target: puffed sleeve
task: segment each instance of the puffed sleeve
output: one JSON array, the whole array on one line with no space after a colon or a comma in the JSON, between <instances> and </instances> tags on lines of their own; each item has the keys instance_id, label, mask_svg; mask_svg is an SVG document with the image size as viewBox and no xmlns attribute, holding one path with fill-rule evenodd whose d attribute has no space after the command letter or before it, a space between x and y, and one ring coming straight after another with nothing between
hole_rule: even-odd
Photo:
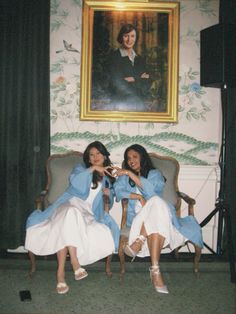
<instances>
[{"instance_id":1,"label":"puffed sleeve","mask_svg":"<svg viewBox=\"0 0 236 314\"><path fill-rule=\"evenodd\" d=\"M150 170L150 171L147 178L145 178L141 176L140 178L141 182L141 186L142 186L140 190L144 196L145 198L149 198L155 195L161 196L165 185L165 179L160 171L156 169L152 169L154 170Z\"/></svg>"},{"instance_id":2,"label":"puffed sleeve","mask_svg":"<svg viewBox=\"0 0 236 314\"><path fill-rule=\"evenodd\" d=\"M131 192L129 191L128 186L128 176L120 176L116 181L114 184L114 189L116 197L116 201L118 202L124 198L129 198Z\"/></svg>"},{"instance_id":3,"label":"puffed sleeve","mask_svg":"<svg viewBox=\"0 0 236 314\"><path fill-rule=\"evenodd\" d=\"M89 189L90 189L92 181L92 173L91 173L89 168L85 168L83 165L79 164L75 166L75 167L71 173L69 179L71 186L80 193L83 194L87 194Z\"/></svg>"}]
</instances>

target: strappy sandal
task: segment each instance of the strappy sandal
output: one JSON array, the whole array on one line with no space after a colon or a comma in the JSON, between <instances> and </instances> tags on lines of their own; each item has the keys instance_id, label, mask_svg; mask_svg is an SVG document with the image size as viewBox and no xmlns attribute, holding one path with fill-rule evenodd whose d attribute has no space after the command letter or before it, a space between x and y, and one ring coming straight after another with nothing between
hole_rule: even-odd
<instances>
[{"instance_id":1,"label":"strappy sandal","mask_svg":"<svg viewBox=\"0 0 236 314\"><path fill-rule=\"evenodd\" d=\"M124 249L124 253L129 256L132 257L131 263L132 262L133 262L138 253L141 251L142 247L146 240L146 237L142 236L144 235L139 235L135 241L134 244L135 242L140 243L141 241L141 246L139 250L138 251L134 251L131 247L132 246L126 245Z\"/></svg>"},{"instance_id":2,"label":"strappy sandal","mask_svg":"<svg viewBox=\"0 0 236 314\"><path fill-rule=\"evenodd\" d=\"M159 264L152 266L149 268L151 281L153 282L155 290L160 293L168 294L169 293L168 289L166 285L160 286L159 286L155 284L153 278L154 280L154 276L161 276L161 274Z\"/></svg>"},{"instance_id":3,"label":"strappy sandal","mask_svg":"<svg viewBox=\"0 0 236 314\"><path fill-rule=\"evenodd\" d=\"M56 289L58 294L66 294L69 290L69 286L64 282L61 282L57 283Z\"/></svg>"},{"instance_id":4,"label":"strappy sandal","mask_svg":"<svg viewBox=\"0 0 236 314\"><path fill-rule=\"evenodd\" d=\"M74 273L74 276L75 280L80 280L88 276L88 274L86 270L83 268L82 267L78 268Z\"/></svg>"}]
</instances>

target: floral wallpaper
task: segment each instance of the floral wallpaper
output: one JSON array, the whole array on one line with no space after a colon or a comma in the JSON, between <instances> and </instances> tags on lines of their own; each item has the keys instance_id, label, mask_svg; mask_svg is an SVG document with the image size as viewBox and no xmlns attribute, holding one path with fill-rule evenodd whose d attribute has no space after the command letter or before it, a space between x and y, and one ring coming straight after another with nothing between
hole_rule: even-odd
<instances>
[{"instance_id":1,"label":"floral wallpaper","mask_svg":"<svg viewBox=\"0 0 236 314\"><path fill-rule=\"evenodd\" d=\"M179 60L179 86L178 123L152 123L80 121L79 117L80 103L80 71L81 49L82 0L51 0L51 18L50 43L51 51L50 55L51 95L51 154L73 150L83 151L90 141L101 140L110 151L114 163L121 163L124 149L132 143L138 143L144 145L149 152L153 152L174 157L182 164L191 165L215 165L218 161L221 123L220 96L219 89L200 87L200 30L218 23L219 0L180 0L180 37Z\"/></svg>"}]
</instances>

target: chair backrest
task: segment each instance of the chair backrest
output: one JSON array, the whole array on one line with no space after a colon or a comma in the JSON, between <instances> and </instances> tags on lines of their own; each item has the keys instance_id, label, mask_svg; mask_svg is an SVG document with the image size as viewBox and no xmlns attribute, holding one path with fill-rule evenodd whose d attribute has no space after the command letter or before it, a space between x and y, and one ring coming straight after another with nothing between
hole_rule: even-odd
<instances>
[{"instance_id":1,"label":"chair backrest","mask_svg":"<svg viewBox=\"0 0 236 314\"><path fill-rule=\"evenodd\" d=\"M171 157L165 156L161 156L155 153L149 153L150 156L153 164L155 168L159 169L163 175L166 179L166 184L163 193L163 197L166 201L170 202L175 205L176 209L178 210L180 205L180 199L177 194L178 188L178 180L179 168L179 164L177 160Z\"/></svg>"},{"instance_id":2,"label":"chair backrest","mask_svg":"<svg viewBox=\"0 0 236 314\"><path fill-rule=\"evenodd\" d=\"M48 178L46 189L48 191L46 199L49 204L53 202L65 191L68 186L69 181L68 180L70 174L76 164L83 163L83 154L79 152L73 152L62 154L58 154L52 155L48 158L46 166L47 172L47 180Z\"/></svg>"}]
</instances>

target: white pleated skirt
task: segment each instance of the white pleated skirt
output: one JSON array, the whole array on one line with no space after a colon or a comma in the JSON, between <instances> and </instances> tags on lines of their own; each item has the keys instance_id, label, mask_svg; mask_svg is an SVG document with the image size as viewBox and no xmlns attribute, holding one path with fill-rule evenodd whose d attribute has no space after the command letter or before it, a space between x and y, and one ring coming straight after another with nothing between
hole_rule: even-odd
<instances>
[{"instance_id":1,"label":"white pleated skirt","mask_svg":"<svg viewBox=\"0 0 236 314\"><path fill-rule=\"evenodd\" d=\"M129 237L129 244L131 245L137 238L140 234L142 224L144 224L146 231L148 235L155 233L159 233L161 235L165 238L164 244L164 248L168 247L172 250L184 244L187 239L178 231L172 223L172 217L170 209L167 203L161 198L157 196L154 196L146 202L145 206L139 209L132 223L130 232ZM141 257L150 256L147 242L146 240L141 250L137 256Z\"/></svg>"},{"instance_id":2,"label":"white pleated skirt","mask_svg":"<svg viewBox=\"0 0 236 314\"><path fill-rule=\"evenodd\" d=\"M112 235L110 229L105 225L96 221L91 210L91 206L88 202L76 197L74 197L57 208L51 217L44 222L28 228L26 234L25 249L31 251L37 255L48 255L53 254L67 246L72 246L77 248L77 254L80 265L87 265L95 262L113 253L115 249Z\"/></svg>"}]
</instances>

